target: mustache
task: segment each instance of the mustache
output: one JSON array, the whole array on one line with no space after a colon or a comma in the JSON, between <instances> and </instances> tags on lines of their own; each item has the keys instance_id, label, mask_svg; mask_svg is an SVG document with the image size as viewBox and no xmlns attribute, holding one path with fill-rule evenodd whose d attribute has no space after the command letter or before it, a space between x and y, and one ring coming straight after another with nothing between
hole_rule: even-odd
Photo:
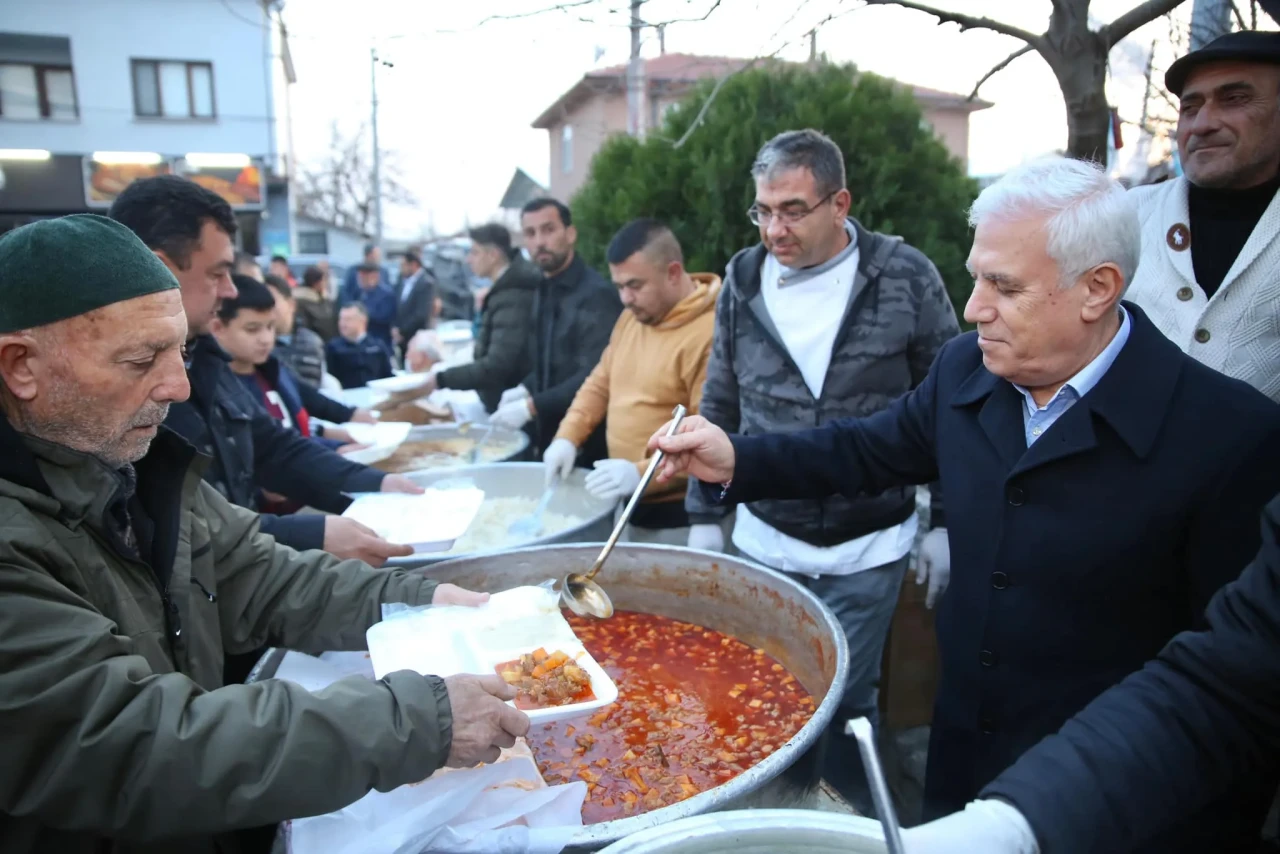
<instances>
[{"instance_id":1,"label":"mustache","mask_svg":"<svg viewBox=\"0 0 1280 854\"><path fill-rule=\"evenodd\" d=\"M149 404L139 411L131 420L128 427L132 429L151 427L157 427L166 420L169 409L169 404Z\"/></svg>"}]
</instances>

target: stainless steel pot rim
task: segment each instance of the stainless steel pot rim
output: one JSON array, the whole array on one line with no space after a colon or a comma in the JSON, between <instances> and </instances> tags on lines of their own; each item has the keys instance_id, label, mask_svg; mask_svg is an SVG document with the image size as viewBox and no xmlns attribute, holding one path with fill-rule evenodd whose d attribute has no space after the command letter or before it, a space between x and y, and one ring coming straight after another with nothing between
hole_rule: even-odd
<instances>
[{"instance_id":1,"label":"stainless steel pot rim","mask_svg":"<svg viewBox=\"0 0 1280 854\"><path fill-rule=\"evenodd\" d=\"M878 842L884 841L879 822L869 818L803 809L748 809L698 815L680 819L623 838L602 850L601 854L637 854L662 850L659 846L665 843L694 842L705 839L708 844L727 835L745 834L765 828L776 830L805 830L826 832L834 836L850 836Z\"/></svg>"}]
</instances>

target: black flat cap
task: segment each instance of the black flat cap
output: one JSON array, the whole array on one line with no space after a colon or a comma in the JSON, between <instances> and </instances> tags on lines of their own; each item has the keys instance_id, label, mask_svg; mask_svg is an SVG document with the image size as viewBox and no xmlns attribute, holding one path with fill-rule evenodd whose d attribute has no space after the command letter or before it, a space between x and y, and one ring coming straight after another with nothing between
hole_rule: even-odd
<instances>
[{"instance_id":1,"label":"black flat cap","mask_svg":"<svg viewBox=\"0 0 1280 854\"><path fill-rule=\"evenodd\" d=\"M1193 69L1203 64L1216 61L1240 61L1280 65L1280 32L1248 31L1238 31L1219 37L1200 49L1187 54L1174 62L1167 71L1165 77L1166 88L1175 95L1180 96L1188 76Z\"/></svg>"}]
</instances>

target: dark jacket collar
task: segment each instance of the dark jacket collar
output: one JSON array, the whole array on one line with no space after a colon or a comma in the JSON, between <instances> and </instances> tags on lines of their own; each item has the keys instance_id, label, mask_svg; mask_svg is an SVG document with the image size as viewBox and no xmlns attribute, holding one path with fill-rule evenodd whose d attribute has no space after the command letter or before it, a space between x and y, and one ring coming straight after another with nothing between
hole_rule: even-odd
<instances>
[{"instance_id":1,"label":"dark jacket collar","mask_svg":"<svg viewBox=\"0 0 1280 854\"><path fill-rule=\"evenodd\" d=\"M56 503L56 513L68 521L99 520L107 507L127 484L120 473L92 455L19 433L4 416L0 414L0 479L39 494ZM197 456L193 447L170 429L161 426L146 456L134 466L139 485L145 483L149 475L161 467L180 466L185 471ZM42 469L42 463L51 475L48 479Z\"/></svg>"},{"instance_id":2,"label":"dark jacket collar","mask_svg":"<svg viewBox=\"0 0 1280 854\"><path fill-rule=\"evenodd\" d=\"M583 279L587 269L580 253L575 250L573 259L566 268L554 276L546 276L545 281L550 285L568 289L576 287Z\"/></svg>"},{"instance_id":3,"label":"dark jacket collar","mask_svg":"<svg viewBox=\"0 0 1280 854\"><path fill-rule=\"evenodd\" d=\"M1123 304L1130 315L1132 324L1129 338L1106 374L1072 409L1084 406L1107 422L1136 455L1144 458L1154 445L1187 357L1155 327L1142 310L1126 300ZM1021 396L1011 384L979 365L956 390L951 399L953 407L970 406L990 397L1021 401ZM1016 408L1019 415L1018 430L1022 431L1021 408Z\"/></svg>"},{"instance_id":4,"label":"dark jacket collar","mask_svg":"<svg viewBox=\"0 0 1280 854\"><path fill-rule=\"evenodd\" d=\"M17 431L4 415L0 412L0 479L5 480L48 496L52 496L52 492L38 466L35 457L26 445L23 435Z\"/></svg>"}]
</instances>

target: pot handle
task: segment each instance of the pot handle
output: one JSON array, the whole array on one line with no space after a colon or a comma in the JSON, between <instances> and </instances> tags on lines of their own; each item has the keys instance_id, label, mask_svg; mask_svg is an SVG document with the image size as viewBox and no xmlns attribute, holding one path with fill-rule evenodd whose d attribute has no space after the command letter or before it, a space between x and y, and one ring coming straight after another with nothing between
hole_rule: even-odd
<instances>
[{"instance_id":1,"label":"pot handle","mask_svg":"<svg viewBox=\"0 0 1280 854\"><path fill-rule=\"evenodd\" d=\"M886 780L883 773L875 743L872 725L866 717L847 720L845 727L845 735L851 735L856 738L873 799L884 833L885 840L889 854L905 854L900 826Z\"/></svg>"}]
</instances>

